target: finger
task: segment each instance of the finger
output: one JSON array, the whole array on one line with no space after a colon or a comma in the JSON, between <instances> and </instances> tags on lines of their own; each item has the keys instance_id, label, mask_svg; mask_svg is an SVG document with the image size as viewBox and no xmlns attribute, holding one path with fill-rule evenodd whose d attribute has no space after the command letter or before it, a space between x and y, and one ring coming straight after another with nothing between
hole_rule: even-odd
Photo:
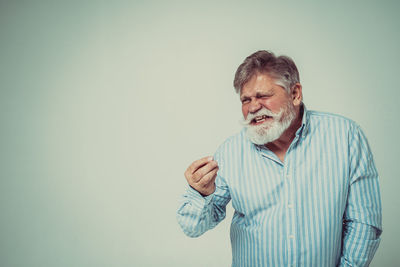
<instances>
[{"instance_id":1,"label":"finger","mask_svg":"<svg viewBox=\"0 0 400 267\"><path fill-rule=\"evenodd\" d=\"M198 170L200 168L205 165L209 162L212 161L212 157L210 156L206 156L208 157L205 157L195 161L189 166L188 171L191 175L192 174Z\"/></svg>"},{"instance_id":2,"label":"finger","mask_svg":"<svg viewBox=\"0 0 400 267\"><path fill-rule=\"evenodd\" d=\"M184 174L186 179L189 183L190 184L198 182L202 177L212 169L214 165L218 164L214 161L213 163L212 157L206 157L192 163L192 165L188 167ZM206 166L211 163L212 164L203 170L201 169L205 167L206 167ZM193 174L192 170L193 168L197 168L194 172ZM211 161L207 161L210 160L211 158ZM201 165L200 166L200 167L197 166Z\"/></svg>"},{"instance_id":3,"label":"finger","mask_svg":"<svg viewBox=\"0 0 400 267\"><path fill-rule=\"evenodd\" d=\"M219 171L218 166L217 168L213 170L208 173L201 179L199 183L205 187L208 187L214 183L215 183L215 178L216 180L218 169Z\"/></svg>"},{"instance_id":4,"label":"finger","mask_svg":"<svg viewBox=\"0 0 400 267\"><path fill-rule=\"evenodd\" d=\"M202 179L206 175L210 172L219 167L216 161L211 161L205 165L197 170L194 174L193 172L193 176L192 178L194 182L197 182Z\"/></svg>"},{"instance_id":5,"label":"finger","mask_svg":"<svg viewBox=\"0 0 400 267\"><path fill-rule=\"evenodd\" d=\"M216 187L215 184L215 180L217 176L217 169L214 170L206 175L203 179L198 182L200 183L195 184L195 187L198 188L199 192L200 192L205 195L208 195L214 192Z\"/></svg>"}]
</instances>

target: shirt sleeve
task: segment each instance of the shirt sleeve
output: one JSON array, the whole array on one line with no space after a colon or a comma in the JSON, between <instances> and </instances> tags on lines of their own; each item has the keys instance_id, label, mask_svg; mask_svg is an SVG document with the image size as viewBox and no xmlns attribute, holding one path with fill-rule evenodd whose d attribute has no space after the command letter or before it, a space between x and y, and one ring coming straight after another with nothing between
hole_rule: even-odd
<instances>
[{"instance_id":1,"label":"shirt sleeve","mask_svg":"<svg viewBox=\"0 0 400 267\"><path fill-rule=\"evenodd\" d=\"M213 228L226 217L226 206L230 200L230 196L228 187L222 177L218 175L216 179L216 189L214 193L208 196L204 197L194 189L189 186L183 196L182 201L177 213L177 219L184 233L190 237L198 237L208 230Z\"/></svg>"},{"instance_id":2,"label":"shirt sleeve","mask_svg":"<svg viewBox=\"0 0 400 267\"><path fill-rule=\"evenodd\" d=\"M349 149L350 157L350 171L349 175L350 181L346 208L343 220L343 242L342 253L340 261L340 266L368 266L372 259L380 243L382 230L382 224L381 201L378 175L367 140L361 129L357 126L350 137L350 145Z\"/></svg>"}]
</instances>

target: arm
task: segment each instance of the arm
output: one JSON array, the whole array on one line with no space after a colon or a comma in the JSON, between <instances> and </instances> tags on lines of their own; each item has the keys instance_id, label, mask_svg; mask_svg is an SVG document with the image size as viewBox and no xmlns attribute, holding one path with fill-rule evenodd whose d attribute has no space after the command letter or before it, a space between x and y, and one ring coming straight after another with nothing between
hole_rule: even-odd
<instances>
[{"instance_id":1,"label":"arm","mask_svg":"<svg viewBox=\"0 0 400 267\"><path fill-rule=\"evenodd\" d=\"M372 259L380 243L380 236L382 232L381 219L382 221L381 208L381 203L378 176L367 140L362 131L357 126L351 136L350 149L350 186L348 194L346 210L343 219L343 238L342 255L340 261L340 266L368 266Z\"/></svg>"},{"instance_id":2,"label":"arm","mask_svg":"<svg viewBox=\"0 0 400 267\"><path fill-rule=\"evenodd\" d=\"M198 237L206 231L213 228L221 221L225 218L226 212L226 206L230 200L230 197L228 188L222 177L216 175L217 170L215 170L215 174L213 174L211 169L216 162L205 158L192 164L185 173L186 179L188 180L189 186L186 192L183 196L183 200L178 210L177 215L178 222L185 234L191 237Z\"/></svg>"}]
</instances>

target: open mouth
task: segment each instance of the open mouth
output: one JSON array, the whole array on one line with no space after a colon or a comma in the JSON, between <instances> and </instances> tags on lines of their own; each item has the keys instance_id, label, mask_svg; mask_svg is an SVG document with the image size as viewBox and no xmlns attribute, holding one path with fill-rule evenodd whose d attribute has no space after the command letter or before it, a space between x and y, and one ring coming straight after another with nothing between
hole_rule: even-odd
<instances>
[{"instance_id":1,"label":"open mouth","mask_svg":"<svg viewBox=\"0 0 400 267\"><path fill-rule=\"evenodd\" d=\"M268 119L272 119L272 117L271 116L263 115L261 116L257 116L251 120L251 124L255 125L260 124L264 122Z\"/></svg>"}]
</instances>

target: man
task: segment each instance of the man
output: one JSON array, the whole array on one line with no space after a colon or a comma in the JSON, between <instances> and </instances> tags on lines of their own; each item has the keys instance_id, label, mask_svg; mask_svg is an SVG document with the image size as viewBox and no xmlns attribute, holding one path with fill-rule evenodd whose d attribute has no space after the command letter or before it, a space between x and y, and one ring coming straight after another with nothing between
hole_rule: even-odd
<instances>
[{"instance_id":1,"label":"man","mask_svg":"<svg viewBox=\"0 0 400 267\"><path fill-rule=\"evenodd\" d=\"M225 216L226 205L231 200L235 212L231 224L232 266L368 266L380 242L381 229L381 207L378 176L366 138L357 124L341 116L307 110L302 101L302 90L297 69L293 61L285 56L276 57L272 52L258 51L245 59L236 72L234 86L241 99L244 129L238 134L227 139L218 149L213 158L207 157L193 162L184 173L189 185L177 216L182 229L188 236L195 237L216 226Z\"/></svg>"}]
</instances>

